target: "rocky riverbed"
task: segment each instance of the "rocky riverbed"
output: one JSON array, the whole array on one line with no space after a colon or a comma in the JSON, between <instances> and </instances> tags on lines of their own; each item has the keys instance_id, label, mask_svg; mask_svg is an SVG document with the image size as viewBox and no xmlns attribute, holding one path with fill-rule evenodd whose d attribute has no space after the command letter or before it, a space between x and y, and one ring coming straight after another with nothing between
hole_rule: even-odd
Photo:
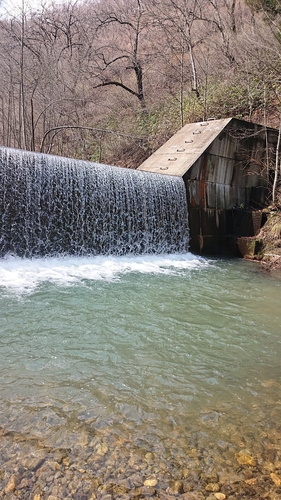
<instances>
[{"instance_id":1,"label":"rocky riverbed","mask_svg":"<svg viewBox=\"0 0 281 500\"><path fill-rule=\"evenodd\" d=\"M110 428L105 428L101 431L81 427L73 440L72 445L64 446L62 436L61 447L48 447L41 439L2 429L1 434L0 474L1 498L8 500L20 499L25 500L84 500L97 499L101 500L143 498L172 499L178 497L185 500L219 500L258 499L281 500L281 434L280 413L278 408L270 408L272 418L276 417L276 427L270 428L262 425L263 411L258 408L254 409L256 421L261 423L255 432L252 422L233 423L229 418L225 423L222 415L216 411L201 415L197 429L188 429L188 424L174 427L168 436L160 436L149 449L145 436L142 442L133 442L128 438L116 433Z\"/></svg>"}]
</instances>

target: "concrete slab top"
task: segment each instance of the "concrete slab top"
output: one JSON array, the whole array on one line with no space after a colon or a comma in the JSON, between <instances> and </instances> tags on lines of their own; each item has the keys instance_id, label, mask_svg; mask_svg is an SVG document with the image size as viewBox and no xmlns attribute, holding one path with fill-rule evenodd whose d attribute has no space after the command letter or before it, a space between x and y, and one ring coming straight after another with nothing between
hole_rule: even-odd
<instances>
[{"instance_id":1,"label":"concrete slab top","mask_svg":"<svg viewBox=\"0 0 281 500\"><path fill-rule=\"evenodd\" d=\"M228 119L213 120L195 123L187 124L174 135L162 146L138 167L138 170L146 171L163 174L179 176L183 176L194 163L204 152L229 123L233 118L226 118Z\"/></svg>"}]
</instances>

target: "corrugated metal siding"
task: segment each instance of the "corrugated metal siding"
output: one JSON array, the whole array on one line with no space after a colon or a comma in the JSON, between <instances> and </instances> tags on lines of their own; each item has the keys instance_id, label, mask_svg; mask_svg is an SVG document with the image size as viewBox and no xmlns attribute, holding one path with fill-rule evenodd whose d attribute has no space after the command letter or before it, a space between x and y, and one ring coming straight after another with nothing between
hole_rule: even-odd
<instances>
[{"instance_id":1,"label":"corrugated metal siding","mask_svg":"<svg viewBox=\"0 0 281 500\"><path fill-rule=\"evenodd\" d=\"M257 206L265 200L267 191L263 188L264 182L260 173L267 145L269 155L274 156L277 139L277 132L271 129L267 130L267 143L263 126L235 119L225 119L186 125L165 144L141 165L138 169L169 175L182 176L185 181L189 208L189 220L191 240L191 250L202 253L219 253L230 244L232 254L236 252L237 246L234 235L253 235L252 210L245 210L253 204Z\"/></svg>"}]
</instances>

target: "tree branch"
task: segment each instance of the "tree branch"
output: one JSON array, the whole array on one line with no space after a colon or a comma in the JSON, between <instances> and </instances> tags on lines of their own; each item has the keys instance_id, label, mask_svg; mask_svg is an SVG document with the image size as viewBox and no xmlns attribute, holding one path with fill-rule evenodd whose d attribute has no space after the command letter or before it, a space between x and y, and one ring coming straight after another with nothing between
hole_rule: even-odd
<instances>
[{"instance_id":1,"label":"tree branch","mask_svg":"<svg viewBox=\"0 0 281 500\"><path fill-rule=\"evenodd\" d=\"M87 130L91 131L104 133L108 133L122 137L124 137L133 139L142 140L147 139L147 137L145 136L134 136L120 133L112 131L113 130L95 128L93 127L81 126L61 125L63 126L59 126L48 129L44 134L42 138L40 148L40 152L43 152L44 144L46 139L49 134L54 132L57 133L63 130L70 129L68 130L75 129Z\"/></svg>"},{"instance_id":2,"label":"tree branch","mask_svg":"<svg viewBox=\"0 0 281 500\"><path fill-rule=\"evenodd\" d=\"M97 88L107 86L117 86L122 88L136 97L141 100L140 95L136 92L128 87L122 83L117 81L107 81L93 87L94 89Z\"/></svg>"}]
</instances>

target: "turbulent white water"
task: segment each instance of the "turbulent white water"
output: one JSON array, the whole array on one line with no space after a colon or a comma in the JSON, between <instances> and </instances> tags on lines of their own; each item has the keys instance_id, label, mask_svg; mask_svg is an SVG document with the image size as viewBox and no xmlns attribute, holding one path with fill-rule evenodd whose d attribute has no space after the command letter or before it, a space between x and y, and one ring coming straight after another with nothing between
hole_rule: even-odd
<instances>
[{"instance_id":1,"label":"turbulent white water","mask_svg":"<svg viewBox=\"0 0 281 500\"><path fill-rule=\"evenodd\" d=\"M158 254L188 251L188 219L185 186L181 178L148 173L53 156L5 148L0 148L0 256L4 256L8 253L22 257L69 255L95 255Z\"/></svg>"},{"instance_id":2,"label":"turbulent white water","mask_svg":"<svg viewBox=\"0 0 281 500\"><path fill-rule=\"evenodd\" d=\"M119 257L113 256L79 257L54 257L30 259L9 256L4 259L0 260L0 288L20 293L31 292L37 288L40 284L49 282L64 286L81 283L86 280L95 281L103 280L107 281L120 280L126 273L159 274L172 275L179 274L184 270L200 269L211 265L210 261L188 253L186 254L174 254L134 256L123 256Z\"/></svg>"}]
</instances>

